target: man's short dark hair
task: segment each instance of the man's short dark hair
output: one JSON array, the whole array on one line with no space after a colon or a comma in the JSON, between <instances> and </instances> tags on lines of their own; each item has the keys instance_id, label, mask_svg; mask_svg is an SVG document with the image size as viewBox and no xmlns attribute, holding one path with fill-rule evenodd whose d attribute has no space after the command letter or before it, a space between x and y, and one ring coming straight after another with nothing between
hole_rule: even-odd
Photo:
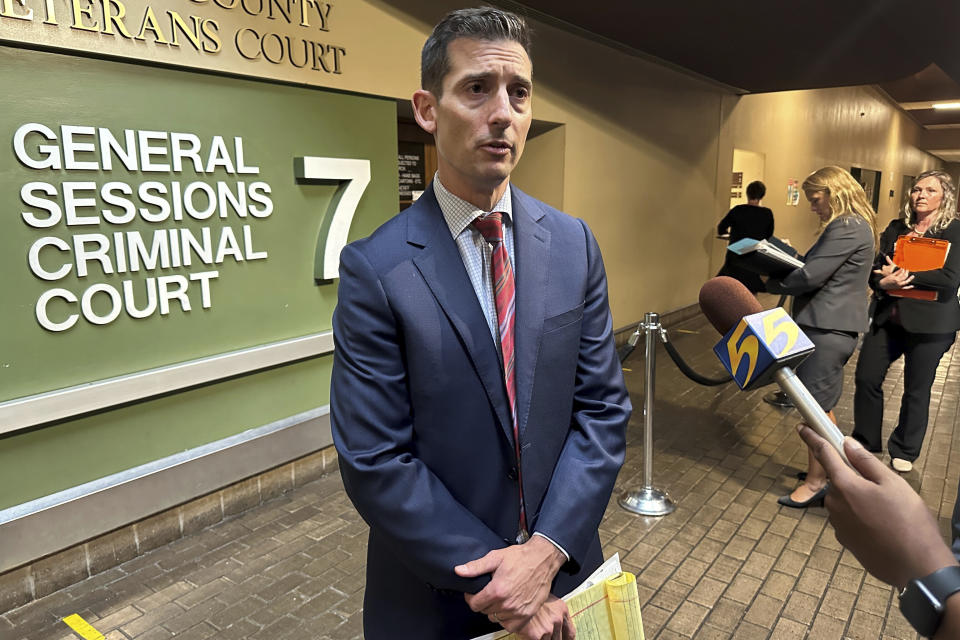
<instances>
[{"instance_id":1,"label":"man's short dark hair","mask_svg":"<svg viewBox=\"0 0 960 640\"><path fill-rule=\"evenodd\" d=\"M763 182L759 181L754 181L749 183L746 189L747 198L751 200L760 200L765 196L766 188Z\"/></svg>"},{"instance_id":2,"label":"man's short dark hair","mask_svg":"<svg viewBox=\"0 0 960 640\"><path fill-rule=\"evenodd\" d=\"M516 14L495 8L484 7L458 10L449 13L438 23L424 45L421 57L421 87L439 97L442 93L442 82L449 70L449 60L447 50L449 43L458 38L468 38L487 41L512 41L521 45L529 57L531 53L531 40L530 31L524 19Z\"/></svg>"}]
</instances>

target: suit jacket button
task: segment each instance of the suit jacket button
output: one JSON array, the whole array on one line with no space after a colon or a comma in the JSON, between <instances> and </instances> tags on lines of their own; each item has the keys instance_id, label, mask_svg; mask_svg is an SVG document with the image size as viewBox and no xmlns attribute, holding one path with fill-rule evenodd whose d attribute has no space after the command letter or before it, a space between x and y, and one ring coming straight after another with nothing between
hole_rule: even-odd
<instances>
[{"instance_id":1,"label":"suit jacket button","mask_svg":"<svg viewBox=\"0 0 960 640\"><path fill-rule=\"evenodd\" d=\"M511 467L507 474L508 479L512 481L516 481L518 477L517 471L516 467Z\"/></svg>"}]
</instances>

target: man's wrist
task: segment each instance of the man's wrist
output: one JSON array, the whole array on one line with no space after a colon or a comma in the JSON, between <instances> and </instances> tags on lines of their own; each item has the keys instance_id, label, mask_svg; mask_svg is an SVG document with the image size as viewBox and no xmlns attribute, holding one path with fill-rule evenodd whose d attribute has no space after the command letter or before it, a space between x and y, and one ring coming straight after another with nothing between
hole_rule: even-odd
<instances>
[{"instance_id":1,"label":"man's wrist","mask_svg":"<svg viewBox=\"0 0 960 640\"><path fill-rule=\"evenodd\" d=\"M960 564L954 556L952 550L944 544L937 533L937 537L933 539L924 538L917 544L923 544L925 552L918 557L914 558L914 562L908 569L908 573L899 584L894 584L898 591L903 591L911 580L923 578L942 568Z\"/></svg>"},{"instance_id":2,"label":"man's wrist","mask_svg":"<svg viewBox=\"0 0 960 640\"><path fill-rule=\"evenodd\" d=\"M534 532L531 537L528 543L537 541L536 544L541 545L549 552L549 557L551 564L551 569L556 573L569 560L569 556L563 548L553 540L544 534L538 532Z\"/></svg>"}]
</instances>

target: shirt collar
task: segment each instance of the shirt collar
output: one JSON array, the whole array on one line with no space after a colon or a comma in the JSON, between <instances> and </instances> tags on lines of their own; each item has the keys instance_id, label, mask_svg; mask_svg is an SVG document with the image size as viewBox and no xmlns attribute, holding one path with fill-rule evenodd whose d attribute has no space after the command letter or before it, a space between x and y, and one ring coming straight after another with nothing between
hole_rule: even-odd
<instances>
[{"instance_id":1,"label":"shirt collar","mask_svg":"<svg viewBox=\"0 0 960 640\"><path fill-rule=\"evenodd\" d=\"M434 192L446 223L453 237L457 237L465 229L478 217L489 213L462 199L448 191L440 181L436 174L433 181ZM503 218L506 224L511 224L512 210L511 190L508 186L501 197L490 211L496 211L505 214Z\"/></svg>"}]
</instances>

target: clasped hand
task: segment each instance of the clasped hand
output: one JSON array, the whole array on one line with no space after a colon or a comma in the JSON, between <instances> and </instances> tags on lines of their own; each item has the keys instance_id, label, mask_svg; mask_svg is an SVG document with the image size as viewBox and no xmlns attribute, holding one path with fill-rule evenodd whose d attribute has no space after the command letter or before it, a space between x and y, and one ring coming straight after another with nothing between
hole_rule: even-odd
<instances>
[{"instance_id":1,"label":"clasped hand","mask_svg":"<svg viewBox=\"0 0 960 640\"><path fill-rule=\"evenodd\" d=\"M491 551L483 557L455 567L456 574L462 577L473 577L492 573L491 581L477 594L465 594L466 602L473 611L485 614L492 621L525 640L572 640L576 633L565 603L549 593L554 576L566 559L552 543L540 536L533 536L525 543Z\"/></svg>"},{"instance_id":2,"label":"clasped hand","mask_svg":"<svg viewBox=\"0 0 960 640\"><path fill-rule=\"evenodd\" d=\"M912 288L911 283L914 277L909 270L899 268L889 257L885 255L886 265L874 271L874 273L881 276L878 286L882 289L886 290L897 289L907 289Z\"/></svg>"}]
</instances>

